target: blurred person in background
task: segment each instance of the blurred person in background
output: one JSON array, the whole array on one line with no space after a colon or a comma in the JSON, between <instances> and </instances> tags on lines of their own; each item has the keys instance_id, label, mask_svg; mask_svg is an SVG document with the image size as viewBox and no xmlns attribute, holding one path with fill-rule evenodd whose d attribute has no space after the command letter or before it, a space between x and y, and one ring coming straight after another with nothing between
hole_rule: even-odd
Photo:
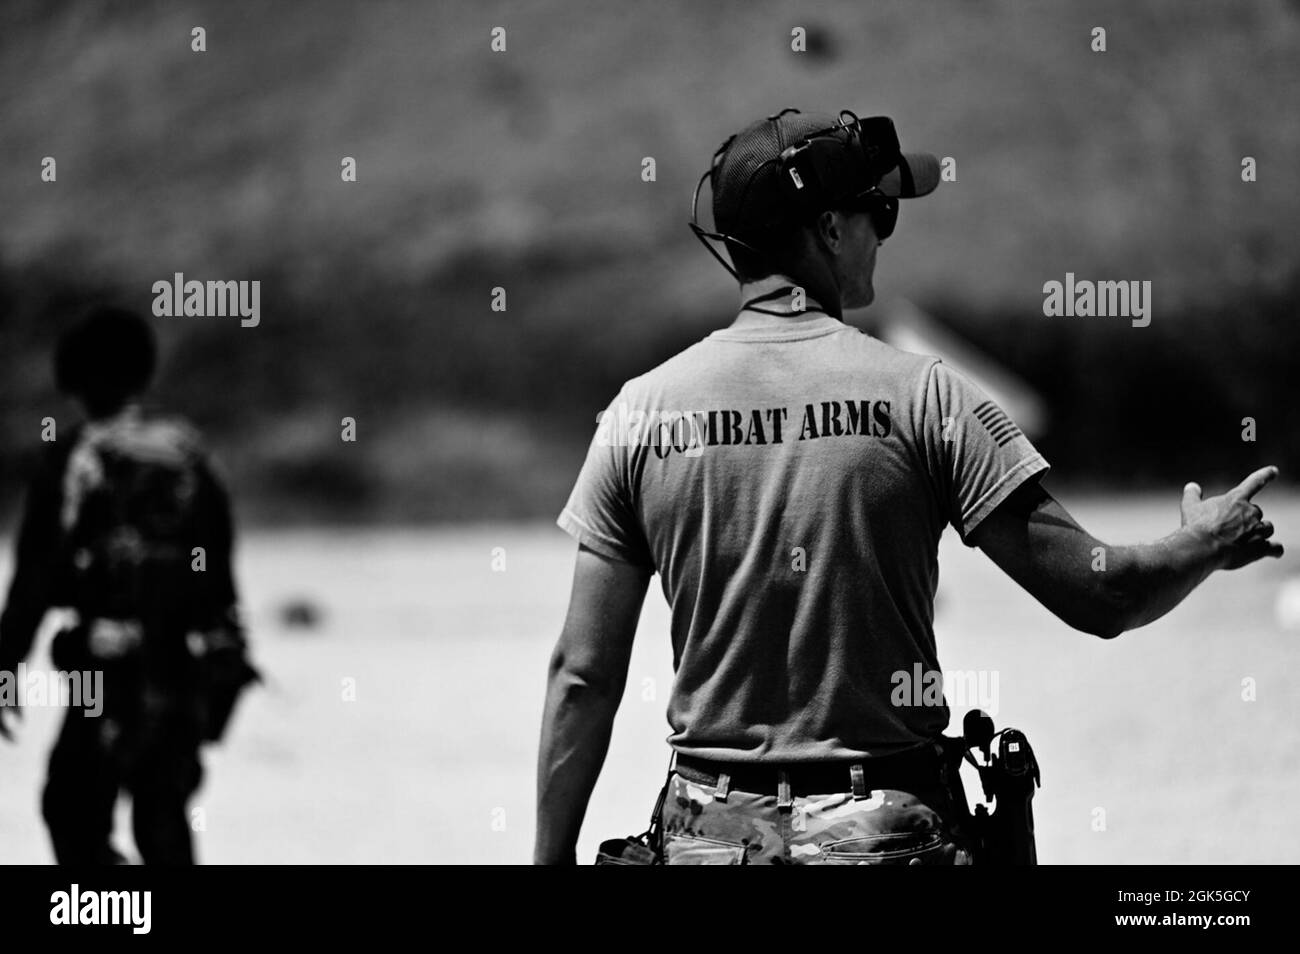
<instances>
[{"instance_id":1,"label":"blurred person in background","mask_svg":"<svg viewBox=\"0 0 1300 954\"><path fill-rule=\"evenodd\" d=\"M1232 569L1282 552L1253 497L1278 471L1263 467L1226 495L1203 500L1195 483L1184 488L1181 528L1154 544L1106 547L1082 528L1039 482L1050 466L1005 412L968 378L932 356L902 352L843 323L842 310L870 305L878 250L895 229L900 199L927 195L940 181L935 156L902 153L890 120L784 112L749 125L717 150L710 171L716 232L695 231L727 245L743 301L734 322L626 385L607 410L558 524L579 542L569 610L550 667L539 760L536 862L574 864L577 839L625 687L632 643L650 578L658 572L671 610L675 679L668 710L674 759L662 806L660 858L666 864L969 864L975 852L963 824L967 808L942 738L950 716L945 702L899 697L897 676L940 672L933 627L939 537L949 523L1069 626L1108 639L1165 615L1216 569ZM1094 569L1098 547L1108 555L1105 573Z\"/></svg>"},{"instance_id":2,"label":"blurred person in background","mask_svg":"<svg viewBox=\"0 0 1300 954\"><path fill-rule=\"evenodd\" d=\"M181 418L146 413L139 403L153 376L157 350L152 328L134 312L100 306L60 339L55 360L56 385L84 408L85 421L50 444L30 485L18 538L14 576L0 622L0 671L12 671L26 657L46 611L57 606L74 610L75 622L55 635L50 651L56 669L65 672L102 672L102 712L69 706L50 761L41 807L60 864L111 864L126 861L112 843L113 813L119 790L131 795L134 842L144 863L189 864L195 861L187 805L201 781L200 745L220 739L240 690L258 677L248 662L231 562L233 532L227 497L210 464L196 431ZM0 734L12 740L12 723L22 710L0 705Z\"/></svg>"}]
</instances>

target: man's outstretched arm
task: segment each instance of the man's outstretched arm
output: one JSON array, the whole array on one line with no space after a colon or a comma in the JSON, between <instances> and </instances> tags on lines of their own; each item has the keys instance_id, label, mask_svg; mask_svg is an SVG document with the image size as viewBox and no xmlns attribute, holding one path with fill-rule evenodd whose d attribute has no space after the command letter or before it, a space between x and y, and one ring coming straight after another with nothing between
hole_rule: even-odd
<instances>
[{"instance_id":1,"label":"man's outstretched arm","mask_svg":"<svg viewBox=\"0 0 1300 954\"><path fill-rule=\"evenodd\" d=\"M1181 528L1154 543L1109 547L1092 536L1036 481L1022 486L973 531L970 539L1020 585L1069 626L1107 639L1154 621L1175 607L1215 570L1239 568L1267 556L1281 557L1283 546L1269 540L1275 530L1251 498L1277 475L1277 467L1266 467L1253 473L1226 494L1202 500L1200 486L1189 483L1183 492ZM1104 571L1097 557L1097 548L1104 548Z\"/></svg>"},{"instance_id":2,"label":"man's outstretched arm","mask_svg":"<svg viewBox=\"0 0 1300 954\"><path fill-rule=\"evenodd\" d=\"M534 862L538 864L576 864L576 843L587 805L608 749L614 718L625 687L634 636L651 573L645 569L600 555L585 546L579 546L569 608L559 641L551 658L539 756L537 823Z\"/></svg>"}]
</instances>

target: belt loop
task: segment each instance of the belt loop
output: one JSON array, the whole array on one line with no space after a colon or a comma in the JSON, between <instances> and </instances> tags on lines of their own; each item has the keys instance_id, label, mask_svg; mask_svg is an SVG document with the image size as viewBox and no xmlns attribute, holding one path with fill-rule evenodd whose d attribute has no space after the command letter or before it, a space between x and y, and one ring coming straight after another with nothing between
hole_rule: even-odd
<instances>
[{"instance_id":1,"label":"belt loop","mask_svg":"<svg viewBox=\"0 0 1300 954\"><path fill-rule=\"evenodd\" d=\"M729 774L725 773L720 773L717 778L714 800L720 802L726 802L729 792L731 779Z\"/></svg>"},{"instance_id":2,"label":"belt loop","mask_svg":"<svg viewBox=\"0 0 1300 954\"><path fill-rule=\"evenodd\" d=\"M783 769L778 769L777 773L778 777L778 800L777 805L778 811L788 813L793 810L793 800L791 794L791 789L788 772Z\"/></svg>"},{"instance_id":3,"label":"belt loop","mask_svg":"<svg viewBox=\"0 0 1300 954\"><path fill-rule=\"evenodd\" d=\"M850 766L850 770L852 793L855 800L861 800L869 797L869 793L866 787L864 767L861 763L855 763Z\"/></svg>"}]
</instances>

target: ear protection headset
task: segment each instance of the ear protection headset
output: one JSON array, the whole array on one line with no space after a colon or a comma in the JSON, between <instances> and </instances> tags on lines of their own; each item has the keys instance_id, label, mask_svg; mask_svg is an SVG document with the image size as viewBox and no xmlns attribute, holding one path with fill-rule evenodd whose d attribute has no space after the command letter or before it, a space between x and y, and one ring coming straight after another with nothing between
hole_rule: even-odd
<instances>
[{"instance_id":1,"label":"ear protection headset","mask_svg":"<svg viewBox=\"0 0 1300 954\"><path fill-rule=\"evenodd\" d=\"M901 163L901 149L892 119L883 116L860 119L850 110L842 110L835 124L807 135L754 168L741 190L738 203L741 208L756 176L770 165L777 165L777 209L753 227L759 232L783 222L810 223L821 212L837 207L870 214L878 239L883 240L893 233L897 218L899 200L878 191L880 180ZM700 192L707 178L715 188L720 169L736 137L732 135L715 151L708 170L702 175L693 193L691 229L710 253L740 282L740 276L708 240L729 242L763 256L771 254L740 238L717 231L708 231L699 224L698 207ZM770 122L800 110L789 108L767 118Z\"/></svg>"}]
</instances>

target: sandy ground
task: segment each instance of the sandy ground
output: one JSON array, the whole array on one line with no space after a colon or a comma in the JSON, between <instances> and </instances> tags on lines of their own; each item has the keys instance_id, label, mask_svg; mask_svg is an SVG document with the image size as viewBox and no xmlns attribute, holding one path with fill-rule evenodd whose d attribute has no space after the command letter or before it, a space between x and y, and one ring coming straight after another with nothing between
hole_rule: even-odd
<instances>
[{"instance_id":1,"label":"sandy ground","mask_svg":"<svg viewBox=\"0 0 1300 954\"><path fill-rule=\"evenodd\" d=\"M211 863L519 863L531 856L534 763L547 659L566 605L574 549L566 536L547 525L397 532L252 533L242 541L238 568L253 628L256 656L270 682L245 700L226 743L207 755L208 779L197 800L201 860ZM1067 629L949 530L942 545L938 629L943 669L996 672L999 720L1026 729L1043 763L1044 786L1035 801L1040 859L1046 863L1295 862L1300 827L1291 810L1300 798L1300 694L1295 643L1300 636L1300 539L1283 560L1216 577L1166 619L1108 644ZM607 767L594 795L579 856L589 861L597 840L642 829L667 758L664 708L671 679L666 610L656 584L647 603ZM61 713L54 708L29 709L19 746L0 746L0 861L41 863L50 857L36 805L44 764ZM1177 495L1165 499L1064 498L1081 522L1110 543L1156 538L1177 525ZM1265 503L1284 543L1300 531L1300 498L1269 490ZM286 627L278 610L294 598L319 605L323 622L313 630ZM1257 699L1243 701L1243 679L1254 679ZM504 548L505 571L493 570L494 548ZM44 643L32 662L49 665ZM9 578L8 541L0 576Z\"/></svg>"}]
</instances>

